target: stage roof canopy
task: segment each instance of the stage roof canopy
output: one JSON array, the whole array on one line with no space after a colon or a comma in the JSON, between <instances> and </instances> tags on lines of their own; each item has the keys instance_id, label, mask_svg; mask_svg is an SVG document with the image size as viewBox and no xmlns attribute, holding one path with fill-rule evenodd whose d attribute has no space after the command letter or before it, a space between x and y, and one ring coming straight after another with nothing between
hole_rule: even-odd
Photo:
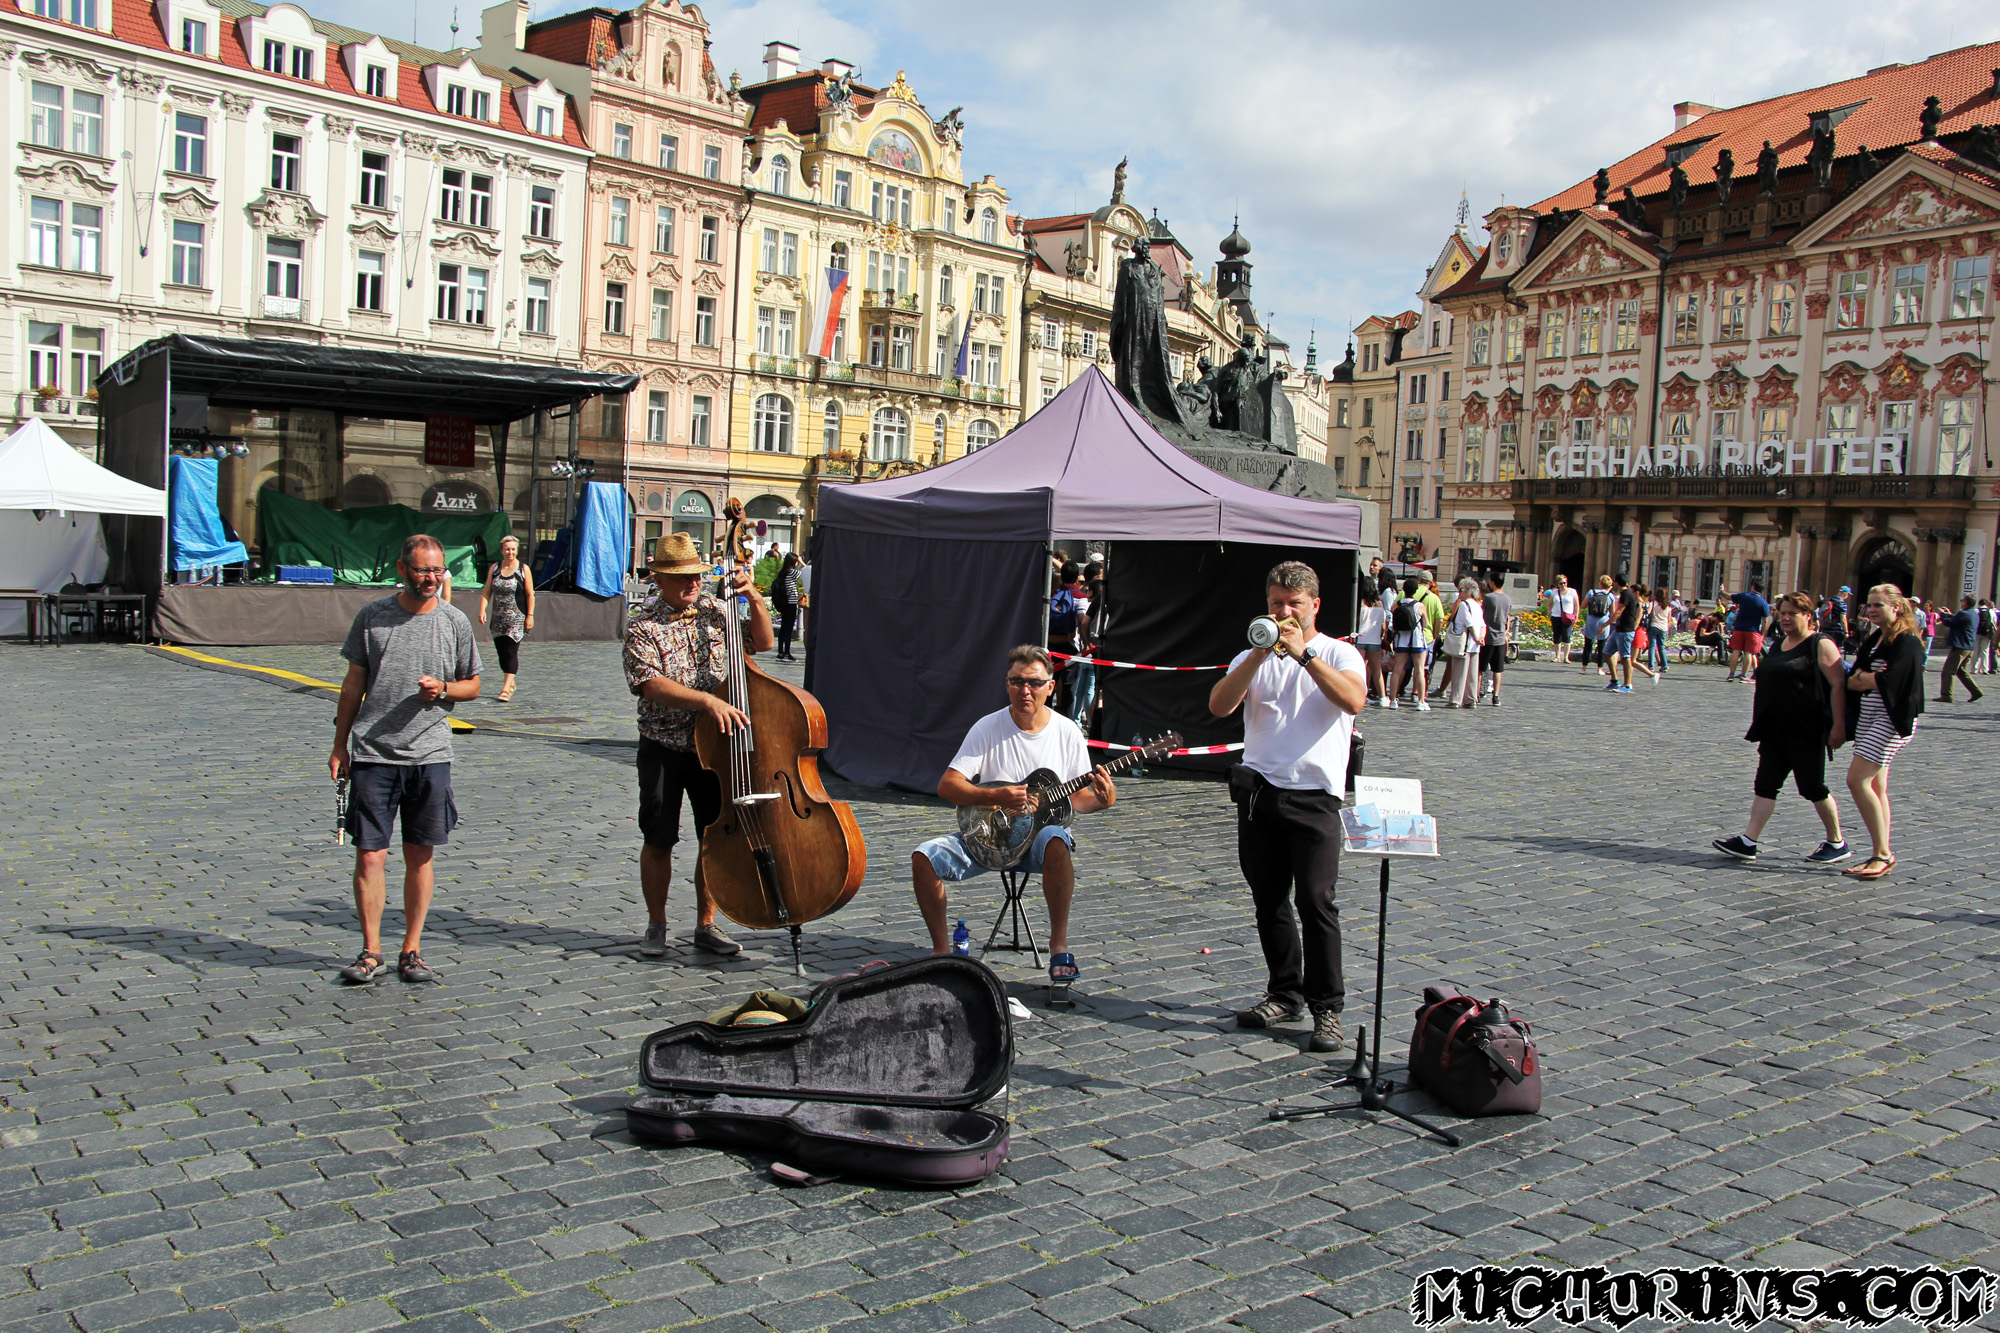
<instances>
[{"instance_id":1,"label":"stage roof canopy","mask_svg":"<svg viewBox=\"0 0 2000 1333\"><path fill-rule=\"evenodd\" d=\"M129 381L140 362L163 353L170 354L173 392L205 395L212 405L272 409L292 407L337 410L348 415L419 420L431 415L457 415L486 425L509 422L580 399L629 393L639 383L637 375L599 373L558 366L441 357L277 341L248 341L174 334L147 342L108 368L98 379L100 388Z\"/></svg>"}]
</instances>

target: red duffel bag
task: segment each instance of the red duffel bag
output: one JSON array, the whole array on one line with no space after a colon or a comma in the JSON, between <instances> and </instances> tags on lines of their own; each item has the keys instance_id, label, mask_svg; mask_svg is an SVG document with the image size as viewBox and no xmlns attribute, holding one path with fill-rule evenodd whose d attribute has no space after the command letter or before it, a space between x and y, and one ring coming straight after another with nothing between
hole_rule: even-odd
<instances>
[{"instance_id":1,"label":"red duffel bag","mask_svg":"<svg viewBox=\"0 0 2000 1333\"><path fill-rule=\"evenodd\" d=\"M1409 1049L1410 1079L1464 1117L1537 1113L1542 1101L1541 1061L1528 1021L1512 1017L1498 998L1482 1002L1447 982L1426 986Z\"/></svg>"}]
</instances>

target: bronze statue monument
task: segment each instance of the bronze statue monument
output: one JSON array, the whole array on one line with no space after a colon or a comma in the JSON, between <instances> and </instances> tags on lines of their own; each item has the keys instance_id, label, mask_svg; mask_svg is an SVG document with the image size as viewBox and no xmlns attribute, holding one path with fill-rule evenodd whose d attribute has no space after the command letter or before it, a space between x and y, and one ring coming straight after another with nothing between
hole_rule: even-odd
<instances>
[{"instance_id":1,"label":"bronze statue monument","mask_svg":"<svg viewBox=\"0 0 2000 1333\"><path fill-rule=\"evenodd\" d=\"M1150 258L1150 238L1141 235L1132 240L1132 256L1121 262L1115 291L1110 328L1110 344L1115 366L1115 385L1128 400L1158 418L1178 424L1184 423L1170 367L1164 272Z\"/></svg>"}]
</instances>

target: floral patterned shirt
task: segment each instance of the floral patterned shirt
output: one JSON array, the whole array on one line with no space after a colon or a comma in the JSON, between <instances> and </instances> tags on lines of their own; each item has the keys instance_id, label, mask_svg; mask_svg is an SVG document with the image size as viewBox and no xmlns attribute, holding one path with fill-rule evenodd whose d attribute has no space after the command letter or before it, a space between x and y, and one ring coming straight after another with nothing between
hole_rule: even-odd
<instances>
[{"instance_id":1,"label":"floral patterned shirt","mask_svg":"<svg viewBox=\"0 0 2000 1333\"><path fill-rule=\"evenodd\" d=\"M693 752L697 711L677 708L639 693L645 682L663 677L694 690L712 691L723 683L721 669L725 661L726 603L703 592L689 612L674 612L661 600L628 627L624 651L624 671L628 686L637 697L638 726L641 736L675 750Z\"/></svg>"}]
</instances>

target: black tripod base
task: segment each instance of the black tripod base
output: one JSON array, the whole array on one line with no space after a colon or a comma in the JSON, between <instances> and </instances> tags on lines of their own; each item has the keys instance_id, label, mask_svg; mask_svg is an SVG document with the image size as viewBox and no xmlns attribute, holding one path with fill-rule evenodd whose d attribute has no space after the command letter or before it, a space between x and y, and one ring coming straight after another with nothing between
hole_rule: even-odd
<instances>
[{"instance_id":1,"label":"black tripod base","mask_svg":"<svg viewBox=\"0 0 2000 1333\"><path fill-rule=\"evenodd\" d=\"M1357 1032L1355 1058L1347 1073L1335 1086L1356 1088L1359 1094L1356 1101L1340 1104L1272 1109L1267 1117L1271 1121L1287 1121L1326 1116L1350 1110L1389 1114L1438 1138L1451 1147L1462 1146L1459 1138L1449 1131L1427 1120L1389 1104L1389 1099L1398 1092L1396 1083L1369 1072L1367 1049L1367 1029Z\"/></svg>"}]
</instances>

